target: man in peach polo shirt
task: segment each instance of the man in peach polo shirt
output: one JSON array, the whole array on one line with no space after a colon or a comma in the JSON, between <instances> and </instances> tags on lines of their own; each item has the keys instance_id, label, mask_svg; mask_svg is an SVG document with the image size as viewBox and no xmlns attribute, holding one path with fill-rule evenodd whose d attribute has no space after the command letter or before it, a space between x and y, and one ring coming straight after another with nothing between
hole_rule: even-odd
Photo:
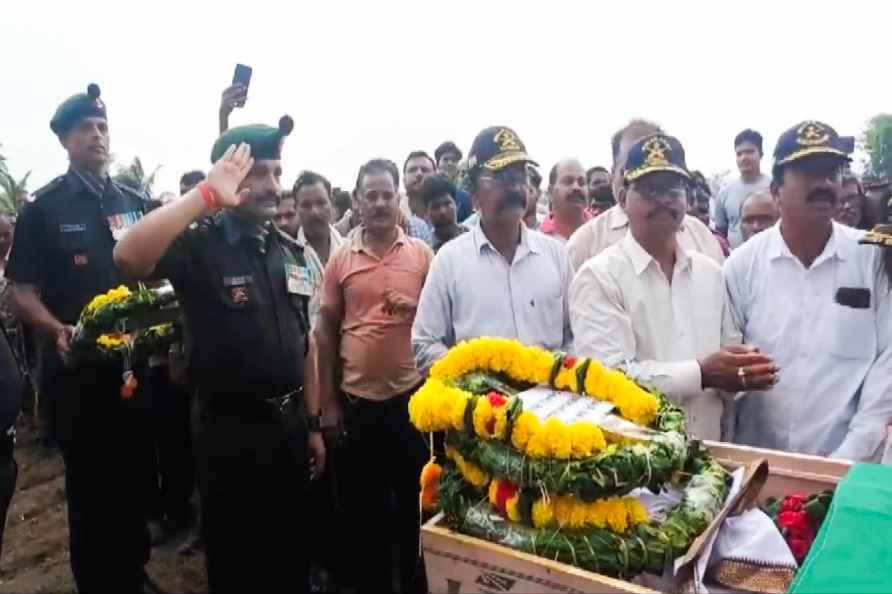
<instances>
[{"instance_id":1,"label":"man in peach polo shirt","mask_svg":"<svg viewBox=\"0 0 892 594\"><path fill-rule=\"evenodd\" d=\"M351 527L352 562L348 575L355 576L357 591L382 592L393 590L391 544L396 549L400 562L400 592L413 592L421 589L416 568L418 533L418 477L427 455L423 436L409 424L407 401L422 380L415 366L409 337L420 295L434 253L422 240L409 237L397 224L399 208L399 171L392 162L375 158L360 168L356 186L362 226L342 249L331 256L324 273L319 317L316 327L314 345L320 393L324 403L337 405L345 433L338 462L338 474L346 513L345 524ZM335 384L339 369L340 385Z\"/></svg>"}]
</instances>

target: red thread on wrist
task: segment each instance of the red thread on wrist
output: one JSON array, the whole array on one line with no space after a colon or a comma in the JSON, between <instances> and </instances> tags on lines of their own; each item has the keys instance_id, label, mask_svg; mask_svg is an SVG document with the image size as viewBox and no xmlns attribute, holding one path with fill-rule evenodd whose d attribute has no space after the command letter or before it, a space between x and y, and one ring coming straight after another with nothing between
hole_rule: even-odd
<instances>
[{"instance_id":1,"label":"red thread on wrist","mask_svg":"<svg viewBox=\"0 0 892 594\"><path fill-rule=\"evenodd\" d=\"M206 181L201 181L197 187L199 190L203 200L208 208L215 211L218 208L216 196L215 194Z\"/></svg>"}]
</instances>

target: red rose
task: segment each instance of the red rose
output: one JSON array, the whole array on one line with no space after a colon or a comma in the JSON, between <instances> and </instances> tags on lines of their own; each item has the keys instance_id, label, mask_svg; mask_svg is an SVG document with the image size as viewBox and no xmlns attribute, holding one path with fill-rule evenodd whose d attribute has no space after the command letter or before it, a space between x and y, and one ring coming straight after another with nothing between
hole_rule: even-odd
<instances>
[{"instance_id":1,"label":"red rose","mask_svg":"<svg viewBox=\"0 0 892 594\"><path fill-rule=\"evenodd\" d=\"M502 480L498 483L496 494L496 507L502 514L506 514L506 502L510 499L517 493L517 487L511 482Z\"/></svg>"},{"instance_id":2,"label":"red rose","mask_svg":"<svg viewBox=\"0 0 892 594\"><path fill-rule=\"evenodd\" d=\"M790 549L797 562L801 564L807 555L811 545L811 543L801 539L792 538L788 544Z\"/></svg>"},{"instance_id":3,"label":"red rose","mask_svg":"<svg viewBox=\"0 0 892 594\"><path fill-rule=\"evenodd\" d=\"M789 510L787 511L781 511L778 515L777 521L779 525L783 528L790 528L795 525L799 522L799 512Z\"/></svg>"},{"instance_id":4,"label":"red rose","mask_svg":"<svg viewBox=\"0 0 892 594\"><path fill-rule=\"evenodd\" d=\"M563 361L563 367L567 369L572 369L575 365L577 361L576 357L570 356L566 356Z\"/></svg>"},{"instance_id":5,"label":"red rose","mask_svg":"<svg viewBox=\"0 0 892 594\"><path fill-rule=\"evenodd\" d=\"M487 394L487 398L492 406L497 408L504 405L506 402L506 398L502 395L495 391L491 391L491 392Z\"/></svg>"},{"instance_id":6,"label":"red rose","mask_svg":"<svg viewBox=\"0 0 892 594\"><path fill-rule=\"evenodd\" d=\"M781 511L798 511L802 509L807 500L807 499L803 494L795 493L785 498L781 507Z\"/></svg>"},{"instance_id":7,"label":"red rose","mask_svg":"<svg viewBox=\"0 0 892 594\"><path fill-rule=\"evenodd\" d=\"M802 522L798 522L793 525L788 527L788 534L791 539L804 540L810 542L814 540L815 534L810 524L806 521Z\"/></svg>"}]
</instances>

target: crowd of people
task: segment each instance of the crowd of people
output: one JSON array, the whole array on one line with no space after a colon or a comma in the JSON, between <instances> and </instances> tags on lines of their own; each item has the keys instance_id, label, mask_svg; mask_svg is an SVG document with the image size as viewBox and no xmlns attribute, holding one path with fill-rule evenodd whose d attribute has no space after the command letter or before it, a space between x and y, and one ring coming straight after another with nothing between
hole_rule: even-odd
<instances>
[{"instance_id":1,"label":"crowd of people","mask_svg":"<svg viewBox=\"0 0 892 594\"><path fill-rule=\"evenodd\" d=\"M294 126L287 115L275 125L228 126L231 111L244 103L246 89L234 85L222 94L219 138L210 140L211 168L184 173L176 199L157 201L109 178L109 119L97 85L61 103L49 125L71 160L69 170L39 190L17 215L0 218L0 248L4 253L5 348L0 348L3 438L0 495L3 517L15 484L14 427L33 374L45 447L58 447L64 459L72 570L79 592L156 592L145 570L152 544L191 528L194 537L183 552L204 548L210 591L426 591L419 555L419 473L433 445L409 424L407 402L434 363L459 341L488 335L596 358L683 405L693 437L861 461L878 460L892 416L892 326L886 252L864 243L864 231L887 219L890 182L859 179L849 168L852 141L818 120L796 123L778 138L768 172L763 172L763 137L749 128L733 139L739 173L715 188L687 163L683 143L651 121L633 119L610 138L613 161L607 168L564 157L545 172L512 128L492 126L476 135L466 154L451 140L432 151L411 150L401 165L380 157L361 164L351 193L334 187L323 174L303 170L291 188L283 188L282 145ZM74 324L83 308L96 294L135 281L172 284L182 313L182 340L146 361L135 398L120 398L121 371L104 365L67 365Z\"/></svg>"}]
</instances>

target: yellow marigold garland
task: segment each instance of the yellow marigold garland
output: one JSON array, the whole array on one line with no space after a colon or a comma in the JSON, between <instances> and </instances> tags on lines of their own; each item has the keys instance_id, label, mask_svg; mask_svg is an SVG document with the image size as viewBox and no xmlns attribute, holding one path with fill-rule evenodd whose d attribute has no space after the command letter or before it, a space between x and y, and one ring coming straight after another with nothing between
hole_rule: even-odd
<instances>
[{"instance_id":1,"label":"yellow marigold garland","mask_svg":"<svg viewBox=\"0 0 892 594\"><path fill-rule=\"evenodd\" d=\"M96 295L88 304L85 309L87 314L92 314L106 304L122 301L131 295L131 290L127 287L122 285L118 287L110 290L103 294Z\"/></svg>"},{"instance_id":2,"label":"yellow marigold garland","mask_svg":"<svg viewBox=\"0 0 892 594\"><path fill-rule=\"evenodd\" d=\"M472 396L469 392L448 386L442 381L435 379L429 379L411 398L409 404L409 414L411 423L421 432L426 433L451 429L458 431L464 428L464 416L466 407Z\"/></svg>"},{"instance_id":3,"label":"yellow marigold garland","mask_svg":"<svg viewBox=\"0 0 892 594\"><path fill-rule=\"evenodd\" d=\"M488 484L490 479L489 475L477 466L467 460L457 451L454 448L446 446L446 456L453 461L460 472L466 481L473 486L479 488L483 488Z\"/></svg>"},{"instance_id":4,"label":"yellow marigold garland","mask_svg":"<svg viewBox=\"0 0 892 594\"><path fill-rule=\"evenodd\" d=\"M543 497L534 502L532 508L532 523L537 528L557 526L576 530L595 527L608 529L619 534L625 533L629 526L648 523L649 519L646 508L634 497L613 497L587 503L572 495L559 495L548 498Z\"/></svg>"},{"instance_id":5,"label":"yellow marigold garland","mask_svg":"<svg viewBox=\"0 0 892 594\"><path fill-rule=\"evenodd\" d=\"M536 347L526 346L513 339L481 337L461 342L450 349L448 353L431 367L429 381L445 382L475 371L505 372L513 381L548 385L555 362L554 354ZM558 371L553 383L556 388L578 393L582 392L613 403L624 418L648 427L655 419L659 404L657 398L639 386L618 370L606 369L594 359L568 359ZM583 365L587 366L583 386L578 385L579 372Z\"/></svg>"},{"instance_id":6,"label":"yellow marigold garland","mask_svg":"<svg viewBox=\"0 0 892 594\"><path fill-rule=\"evenodd\" d=\"M97 346L112 350L126 346L129 342L129 335L120 333L107 333L99 336L96 341Z\"/></svg>"}]
</instances>

